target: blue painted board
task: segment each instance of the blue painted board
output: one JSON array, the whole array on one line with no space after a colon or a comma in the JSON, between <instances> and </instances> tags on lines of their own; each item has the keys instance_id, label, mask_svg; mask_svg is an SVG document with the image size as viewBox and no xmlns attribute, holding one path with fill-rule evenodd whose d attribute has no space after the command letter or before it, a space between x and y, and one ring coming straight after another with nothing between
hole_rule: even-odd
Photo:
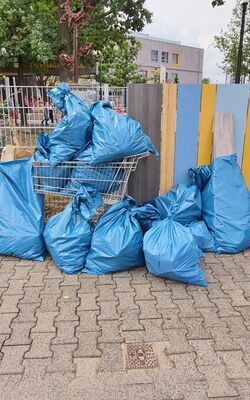
<instances>
[{"instance_id":1,"label":"blue painted board","mask_svg":"<svg viewBox=\"0 0 250 400\"><path fill-rule=\"evenodd\" d=\"M189 183L188 172L189 168L196 166L197 162L198 146L198 139L199 121L201 97L201 84L180 84L178 87L177 110L176 133L175 167L174 183Z\"/></svg>"},{"instance_id":2,"label":"blue painted board","mask_svg":"<svg viewBox=\"0 0 250 400\"><path fill-rule=\"evenodd\" d=\"M234 150L237 155L238 163L241 167L242 163L242 159L246 126L247 113L250 84L233 84L227 85L223 84L219 84L217 87L217 95L215 111L216 112L233 113L234 135Z\"/></svg>"}]
</instances>

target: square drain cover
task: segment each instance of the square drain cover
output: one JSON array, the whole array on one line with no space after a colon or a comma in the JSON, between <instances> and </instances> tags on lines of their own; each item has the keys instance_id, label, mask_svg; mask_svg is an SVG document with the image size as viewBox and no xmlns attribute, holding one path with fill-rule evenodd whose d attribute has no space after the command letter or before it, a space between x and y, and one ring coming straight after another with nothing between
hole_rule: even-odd
<instances>
[{"instance_id":1,"label":"square drain cover","mask_svg":"<svg viewBox=\"0 0 250 400\"><path fill-rule=\"evenodd\" d=\"M154 353L153 347L152 344L144 343L140 343L142 344L127 344L125 348L126 349L125 353L126 359L126 368L128 369L149 368L153 368L158 367L158 362Z\"/></svg>"}]
</instances>

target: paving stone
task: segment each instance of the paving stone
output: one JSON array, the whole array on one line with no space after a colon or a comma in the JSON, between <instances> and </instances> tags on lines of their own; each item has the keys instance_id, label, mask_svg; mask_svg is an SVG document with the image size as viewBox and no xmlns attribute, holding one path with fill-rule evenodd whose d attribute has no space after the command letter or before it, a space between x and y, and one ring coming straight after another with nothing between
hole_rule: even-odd
<instances>
[{"instance_id":1,"label":"paving stone","mask_svg":"<svg viewBox=\"0 0 250 400\"><path fill-rule=\"evenodd\" d=\"M170 309L162 310L160 311L162 315L164 323L163 322L162 329L179 328L185 328L185 326L179 317L180 310L177 308L175 309Z\"/></svg>"},{"instance_id":2,"label":"paving stone","mask_svg":"<svg viewBox=\"0 0 250 400\"><path fill-rule=\"evenodd\" d=\"M2 297L2 303L0 307L0 312L1 314L8 313L15 313L19 312L18 304L23 295L22 294L14 295L5 295L5 293Z\"/></svg>"},{"instance_id":3,"label":"paving stone","mask_svg":"<svg viewBox=\"0 0 250 400\"><path fill-rule=\"evenodd\" d=\"M161 318L161 316L160 312L156 310L157 301L137 301L136 303L138 304L140 309L140 313L139 318L142 319L157 319Z\"/></svg>"},{"instance_id":4,"label":"paving stone","mask_svg":"<svg viewBox=\"0 0 250 400\"><path fill-rule=\"evenodd\" d=\"M115 278L127 278L131 279L131 275L130 270L122 270L124 271L119 271L112 273L113 280Z\"/></svg>"},{"instance_id":5,"label":"paving stone","mask_svg":"<svg viewBox=\"0 0 250 400\"><path fill-rule=\"evenodd\" d=\"M61 345L57 344L59 345L52 345L51 348L53 355L51 364L47 367L47 371L48 373L59 372L66 372L70 371L74 372L76 369L76 367L73 362L73 353L76 349L76 344L65 344Z\"/></svg>"},{"instance_id":6,"label":"paving stone","mask_svg":"<svg viewBox=\"0 0 250 400\"><path fill-rule=\"evenodd\" d=\"M77 349L74 353L74 357L100 357L101 355L99 348L100 345L97 346L97 341L100 334L99 332L79 332L81 333L76 332L76 336L77 336L79 340Z\"/></svg>"},{"instance_id":7,"label":"paving stone","mask_svg":"<svg viewBox=\"0 0 250 400\"><path fill-rule=\"evenodd\" d=\"M216 256L214 253L206 253L206 255L204 261L206 264L215 263L221 263L221 261Z\"/></svg>"},{"instance_id":8,"label":"paving stone","mask_svg":"<svg viewBox=\"0 0 250 400\"><path fill-rule=\"evenodd\" d=\"M0 288L8 288L9 284L10 284L10 280L11 274L5 273L3 274L1 274L0 277Z\"/></svg>"},{"instance_id":9,"label":"paving stone","mask_svg":"<svg viewBox=\"0 0 250 400\"><path fill-rule=\"evenodd\" d=\"M186 299L184 300L174 300L174 302L178 307L180 310L179 318L192 318L199 317L200 315L199 311L194 308L194 300L190 299Z\"/></svg>"},{"instance_id":10,"label":"paving stone","mask_svg":"<svg viewBox=\"0 0 250 400\"><path fill-rule=\"evenodd\" d=\"M137 268L132 268L130 271L130 273L132 277L132 282L130 282L134 285L136 284L141 285L150 284L150 280L147 279L147 269L144 267L139 267Z\"/></svg>"},{"instance_id":11,"label":"paving stone","mask_svg":"<svg viewBox=\"0 0 250 400\"><path fill-rule=\"evenodd\" d=\"M250 275L250 265L249 260L248 258L248 263L241 263L239 264L243 271L243 272L246 276L249 275Z\"/></svg>"},{"instance_id":12,"label":"paving stone","mask_svg":"<svg viewBox=\"0 0 250 400\"><path fill-rule=\"evenodd\" d=\"M32 269L30 271L33 273L46 273L47 275L48 269L48 261L46 260L42 262L37 262L37 261L33 263ZM27 263L29 262L27 259ZM15 265L18 266L18 265L19 264Z\"/></svg>"},{"instance_id":13,"label":"paving stone","mask_svg":"<svg viewBox=\"0 0 250 400\"><path fill-rule=\"evenodd\" d=\"M120 326L121 331L132 331L136 330L136 331L140 330L144 330L144 327L141 322L140 324L139 317L139 310L128 310L122 312L120 320L121 322L121 328Z\"/></svg>"},{"instance_id":14,"label":"paving stone","mask_svg":"<svg viewBox=\"0 0 250 400\"><path fill-rule=\"evenodd\" d=\"M188 289L185 285L181 284L177 285L176 284L172 285L173 284L169 283L166 285L171 289L172 293L171 298L174 300L180 300L187 299L191 299L191 295L189 294Z\"/></svg>"},{"instance_id":15,"label":"paving stone","mask_svg":"<svg viewBox=\"0 0 250 400\"><path fill-rule=\"evenodd\" d=\"M58 312L38 312L37 310L36 314L37 320L36 324L34 328L32 328L32 333L44 333L55 332L56 330L55 326L54 325L56 316L58 315Z\"/></svg>"},{"instance_id":16,"label":"paving stone","mask_svg":"<svg viewBox=\"0 0 250 400\"><path fill-rule=\"evenodd\" d=\"M208 295L209 299L218 298L229 298L228 294L224 291L223 291L221 287L221 283L216 282L218 283L213 283L210 285L209 286L208 291Z\"/></svg>"},{"instance_id":17,"label":"paving stone","mask_svg":"<svg viewBox=\"0 0 250 400\"><path fill-rule=\"evenodd\" d=\"M218 309L216 308L200 308L202 309L197 309L200 313L204 319L204 326L205 330L209 325L209 327L220 326L226 326L226 322L223 321L223 319L219 318L218 313Z\"/></svg>"},{"instance_id":18,"label":"paving stone","mask_svg":"<svg viewBox=\"0 0 250 400\"><path fill-rule=\"evenodd\" d=\"M117 311L117 307L118 303L115 301L101 301L103 302L98 302L98 306L100 307L100 313L97 318L99 320L114 320L119 319L119 316Z\"/></svg>"},{"instance_id":19,"label":"paving stone","mask_svg":"<svg viewBox=\"0 0 250 400\"><path fill-rule=\"evenodd\" d=\"M208 339L205 339L201 340L189 340L189 343L193 346L196 351L197 357L195 361L197 366L205 366L212 365L217 366L215 365L221 364L221 361L214 349L214 344L213 340Z\"/></svg>"},{"instance_id":20,"label":"paving stone","mask_svg":"<svg viewBox=\"0 0 250 400\"><path fill-rule=\"evenodd\" d=\"M151 291L157 292L155 291L161 291L166 292L164 291L168 290L168 289L165 282L162 278L154 276L148 273L146 276L147 276L147 278L151 283Z\"/></svg>"},{"instance_id":21,"label":"paving stone","mask_svg":"<svg viewBox=\"0 0 250 400\"><path fill-rule=\"evenodd\" d=\"M200 372L204 374L208 383L208 387L207 391L208 397L216 397L237 396L238 394L237 390L231 385L227 377L226 376L226 370L224 366L220 365L211 365L209 366L199 366L198 368Z\"/></svg>"},{"instance_id":22,"label":"paving stone","mask_svg":"<svg viewBox=\"0 0 250 400\"><path fill-rule=\"evenodd\" d=\"M220 276L230 275L229 274L229 273L225 268L224 270L224 265L221 263L214 263L216 264L210 263L209 266L212 271L212 272L215 277Z\"/></svg>"},{"instance_id":23,"label":"paving stone","mask_svg":"<svg viewBox=\"0 0 250 400\"><path fill-rule=\"evenodd\" d=\"M24 290L24 296L20 299L19 306L19 308L22 304L41 303L40 293L41 293L42 288L40 287L26 287L25 285Z\"/></svg>"},{"instance_id":24,"label":"paving stone","mask_svg":"<svg viewBox=\"0 0 250 400\"><path fill-rule=\"evenodd\" d=\"M164 332L162 328L163 320L161 319L154 319L152 320L147 319L143 320L140 320L141 324L145 327L145 332L144 341L148 342L163 341L167 340L167 337L165 331Z\"/></svg>"},{"instance_id":25,"label":"paving stone","mask_svg":"<svg viewBox=\"0 0 250 400\"><path fill-rule=\"evenodd\" d=\"M26 398L34 399L38 393L41 397L41 399L46 399L46 393L40 388L46 389L45 381L45 377L46 369L51 362L51 359L46 359L26 359L23 361L24 371L23 375L22 380L16 388L20 390L20 395L21 396L17 397L22 399L21 395L25 392ZM31 396L28 395L29 392L31 392Z\"/></svg>"},{"instance_id":26,"label":"paving stone","mask_svg":"<svg viewBox=\"0 0 250 400\"><path fill-rule=\"evenodd\" d=\"M207 293L204 292L194 291L192 295L195 302L194 303L194 307L197 308L204 308L215 307L214 303L211 302L208 297Z\"/></svg>"},{"instance_id":27,"label":"paving stone","mask_svg":"<svg viewBox=\"0 0 250 400\"><path fill-rule=\"evenodd\" d=\"M211 301L216 304L217 307L219 311L218 312L218 316L221 317L240 316L240 314L232 307L230 299L212 299Z\"/></svg>"},{"instance_id":28,"label":"paving stone","mask_svg":"<svg viewBox=\"0 0 250 400\"><path fill-rule=\"evenodd\" d=\"M118 311L121 312L125 310L138 310L139 308L139 307L135 302L135 293L131 292L127 292L129 293L116 293L119 303L117 307Z\"/></svg>"},{"instance_id":29,"label":"paving stone","mask_svg":"<svg viewBox=\"0 0 250 400\"><path fill-rule=\"evenodd\" d=\"M226 268L228 272L230 272L231 277L232 275L233 280L237 285L238 287L238 283L243 281L244 283L247 279L247 278L245 274L244 275L242 268L240 266L236 266L239 268L234 269L230 269Z\"/></svg>"},{"instance_id":30,"label":"paving stone","mask_svg":"<svg viewBox=\"0 0 250 400\"><path fill-rule=\"evenodd\" d=\"M110 285L108 284L114 285L115 283L111 274L106 274L104 275L100 275L98 278L98 280L96 284L99 285Z\"/></svg>"},{"instance_id":31,"label":"paving stone","mask_svg":"<svg viewBox=\"0 0 250 400\"><path fill-rule=\"evenodd\" d=\"M250 335L247 339L247 337L243 338L235 338L234 341L236 347L237 345L239 350L240 348L243 352L243 360L249 368L250 366Z\"/></svg>"},{"instance_id":32,"label":"paving stone","mask_svg":"<svg viewBox=\"0 0 250 400\"><path fill-rule=\"evenodd\" d=\"M152 294L150 290L151 287L150 282L149 284L145 284L139 285L140 284L134 285L131 286L134 288L136 294L135 296L135 300L154 300L156 299L154 295Z\"/></svg>"},{"instance_id":33,"label":"paving stone","mask_svg":"<svg viewBox=\"0 0 250 400\"><path fill-rule=\"evenodd\" d=\"M219 282L220 280L222 290L228 289L229 290L237 290L238 288L233 279L231 275L226 276L218 277Z\"/></svg>"},{"instance_id":34,"label":"paving stone","mask_svg":"<svg viewBox=\"0 0 250 400\"><path fill-rule=\"evenodd\" d=\"M82 274L79 276L80 275L72 274L72 275L68 274L64 274L63 276L63 280L61 282L60 287L67 286L76 286L80 287L80 276L82 277L82 276L86 274Z\"/></svg>"},{"instance_id":35,"label":"paving stone","mask_svg":"<svg viewBox=\"0 0 250 400\"><path fill-rule=\"evenodd\" d=\"M36 322L37 318L36 319L35 313L38 307L39 307L39 303L29 303L27 304L19 303L19 306L20 310L16 318L15 319L15 323L23 323Z\"/></svg>"},{"instance_id":36,"label":"paving stone","mask_svg":"<svg viewBox=\"0 0 250 400\"><path fill-rule=\"evenodd\" d=\"M66 285L68 286L60 286L61 292L62 290L60 298L62 299L66 299L68 301L79 302L78 295L79 286L75 285L76 286L72 286Z\"/></svg>"},{"instance_id":37,"label":"paving stone","mask_svg":"<svg viewBox=\"0 0 250 400\"><path fill-rule=\"evenodd\" d=\"M31 344L30 333L31 330L35 323L36 322L31 322L33 323L12 323L11 328L12 330L10 338L5 342L6 347L7 346L22 345L27 345Z\"/></svg>"},{"instance_id":38,"label":"paving stone","mask_svg":"<svg viewBox=\"0 0 250 400\"><path fill-rule=\"evenodd\" d=\"M75 376L74 372L67 371L69 372L62 371L64 372L51 372L46 374L46 400L67 400L72 399L79 400L74 397L70 397L68 390L68 386L71 380L73 380ZM87 400L86 396L82 396L81 399Z\"/></svg>"},{"instance_id":39,"label":"paving stone","mask_svg":"<svg viewBox=\"0 0 250 400\"><path fill-rule=\"evenodd\" d=\"M40 297L41 303L38 309L38 312L59 312L58 299L59 294L54 294L56 295L41 295Z\"/></svg>"},{"instance_id":40,"label":"paving stone","mask_svg":"<svg viewBox=\"0 0 250 400\"><path fill-rule=\"evenodd\" d=\"M56 332L56 337L52 339L52 344L57 345L70 344L74 344L78 342L78 341L75 335L75 330L78 324L78 321L63 321L61 322L55 322Z\"/></svg>"},{"instance_id":41,"label":"paving stone","mask_svg":"<svg viewBox=\"0 0 250 400\"><path fill-rule=\"evenodd\" d=\"M101 335L98 339L98 343L121 343L123 342L123 338L121 336L119 332L121 332L119 328L119 321L114 320L110 321L111 320L107 321L99 321L99 325L101 329Z\"/></svg>"},{"instance_id":42,"label":"paving stone","mask_svg":"<svg viewBox=\"0 0 250 400\"><path fill-rule=\"evenodd\" d=\"M241 252L237 254L233 254L233 259L235 263L249 263L249 260L245 257L243 252Z\"/></svg>"},{"instance_id":43,"label":"paving stone","mask_svg":"<svg viewBox=\"0 0 250 400\"><path fill-rule=\"evenodd\" d=\"M208 329L205 329L204 326L203 319L201 318L184 318L182 321L184 326L186 326L187 330L187 339L195 339L199 340L204 339L208 339L212 338L211 334L209 333Z\"/></svg>"},{"instance_id":44,"label":"paving stone","mask_svg":"<svg viewBox=\"0 0 250 400\"><path fill-rule=\"evenodd\" d=\"M145 341L144 339L145 337L145 331L143 330L139 330L141 331L123 331L122 330L121 335L124 339L125 343L141 343Z\"/></svg>"},{"instance_id":45,"label":"paving stone","mask_svg":"<svg viewBox=\"0 0 250 400\"><path fill-rule=\"evenodd\" d=\"M5 342L10 336L10 334L0 334L0 351L1 353L1 349Z\"/></svg>"},{"instance_id":46,"label":"paving stone","mask_svg":"<svg viewBox=\"0 0 250 400\"><path fill-rule=\"evenodd\" d=\"M74 358L74 363L76 366L76 374L75 379L71 380L72 381L68 384L70 389L81 388L85 390L90 386L90 387L97 386L97 370L100 363L100 358L98 357L89 358L91 357L86 357L84 358ZM102 379L99 374L98 379L98 383ZM105 386L107 382L106 380L105 384Z\"/></svg>"},{"instance_id":47,"label":"paving stone","mask_svg":"<svg viewBox=\"0 0 250 400\"><path fill-rule=\"evenodd\" d=\"M249 332L247 329L245 324L244 323L244 319L241 317L224 317L220 319L225 322L229 328L230 330L230 337L233 338L243 338L247 337L247 334L249 337Z\"/></svg>"},{"instance_id":48,"label":"paving stone","mask_svg":"<svg viewBox=\"0 0 250 400\"><path fill-rule=\"evenodd\" d=\"M99 307L97 303L97 298L98 294L96 293L88 293L84 294L79 294L80 302L80 304L78 308L78 311L85 311L92 310L90 311L99 310Z\"/></svg>"},{"instance_id":49,"label":"paving stone","mask_svg":"<svg viewBox=\"0 0 250 400\"><path fill-rule=\"evenodd\" d=\"M116 284L115 293L131 292L135 293L133 288L131 285L132 278L131 277L127 278L121 278L113 277L113 281L114 280Z\"/></svg>"},{"instance_id":50,"label":"paving stone","mask_svg":"<svg viewBox=\"0 0 250 400\"><path fill-rule=\"evenodd\" d=\"M58 315L55 319L55 321L78 321L79 319L78 315L76 313L78 303L74 302L69 302L65 300L61 300L59 301L58 302L59 310L60 310Z\"/></svg>"},{"instance_id":51,"label":"paving stone","mask_svg":"<svg viewBox=\"0 0 250 400\"><path fill-rule=\"evenodd\" d=\"M226 276L219 276L215 277L213 274L211 269L208 269L204 270L206 280L209 285L209 286L213 283L219 282L219 278L223 278Z\"/></svg>"},{"instance_id":52,"label":"paving stone","mask_svg":"<svg viewBox=\"0 0 250 400\"><path fill-rule=\"evenodd\" d=\"M8 288L5 292L5 295L24 295L24 285L26 282L25 278L24 280L10 280L10 284Z\"/></svg>"},{"instance_id":53,"label":"paving stone","mask_svg":"<svg viewBox=\"0 0 250 400\"><path fill-rule=\"evenodd\" d=\"M22 361L25 353L29 350L29 346L4 346L2 347L3 357L0 367L0 375L7 374L22 374L24 369L22 365Z\"/></svg>"},{"instance_id":54,"label":"paving stone","mask_svg":"<svg viewBox=\"0 0 250 400\"><path fill-rule=\"evenodd\" d=\"M244 297L243 290L239 289L235 290L230 290L227 292L231 300L232 307L233 306L239 307L246 306L250 306L250 301L246 301L248 300ZM250 282L249 285L250 287Z\"/></svg>"},{"instance_id":55,"label":"paving stone","mask_svg":"<svg viewBox=\"0 0 250 400\"><path fill-rule=\"evenodd\" d=\"M239 307L234 309L241 314L244 320L245 325L249 327L250 327L250 306L245 306L247 307Z\"/></svg>"},{"instance_id":56,"label":"paving stone","mask_svg":"<svg viewBox=\"0 0 250 400\"><path fill-rule=\"evenodd\" d=\"M230 331L228 327L221 327L218 326L214 327L207 327L207 329L211 334L214 341L214 348L216 351L221 350L235 350L239 349L239 345L236 344L229 335Z\"/></svg>"},{"instance_id":57,"label":"paving stone","mask_svg":"<svg viewBox=\"0 0 250 400\"><path fill-rule=\"evenodd\" d=\"M80 287L78 291L79 294L90 293L98 293L98 290L96 281L93 279L82 279L84 280L80 280Z\"/></svg>"},{"instance_id":58,"label":"paving stone","mask_svg":"<svg viewBox=\"0 0 250 400\"><path fill-rule=\"evenodd\" d=\"M114 286L110 285L98 285L99 295L97 299L99 302L106 301L116 301L119 299L115 296L114 291Z\"/></svg>"},{"instance_id":59,"label":"paving stone","mask_svg":"<svg viewBox=\"0 0 250 400\"><path fill-rule=\"evenodd\" d=\"M17 313L9 313L7 314L0 314L0 334L11 334L11 330L10 326L13 320L15 320Z\"/></svg>"},{"instance_id":60,"label":"paving stone","mask_svg":"<svg viewBox=\"0 0 250 400\"><path fill-rule=\"evenodd\" d=\"M224 362L226 366L226 374L229 379L250 379L250 369L248 368L243 360L244 353L240 350L236 351L221 351L217 352L217 353Z\"/></svg>"},{"instance_id":61,"label":"paving stone","mask_svg":"<svg viewBox=\"0 0 250 400\"><path fill-rule=\"evenodd\" d=\"M7 275L11 276L16 272L15 267L16 262L14 261L2 261L0 265L0 274L9 274Z\"/></svg>"},{"instance_id":62,"label":"paving stone","mask_svg":"<svg viewBox=\"0 0 250 400\"><path fill-rule=\"evenodd\" d=\"M59 278L61 279L44 279L45 285L44 289L41 292L42 295L47 295L56 294L61 295L62 289L61 291L60 285L63 280L63 278Z\"/></svg>"},{"instance_id":63,"label":"paving stone","mask_svg":"<svg viewBox=\"0 0 250 400\"><path fill-rule=\"evenodd\" d=\"M155 297L157 302L156 307L156 308L160 310L172 308L177 308L177 306L173 301L171 297L171 291L160 292L156 292L152 291L152 293Z\"/></svg>"},{"instance_id":64,"label":"paving stone","mask_svg":"<svg viewBox=\"0 0 250 400\"><path fill-rule=\"evenodd\" d=\"M186 335L187 332L186 329L182 329L178 328L180 329L174 329L164 330L165 335L166 333L166 337L168 340L167 349L167 353L170 354L177 354L193 352L194 350L187 340Z\"/></svg>"},{"instance_id":65,"label":"paving stone","mask_svg":"<svg viewBox=\"0 0 250 400\"><path fill-rule=\"evenodd\" d=\"M191 353L177 354L173 354L171 355L171 359L174 363L176 367L175 369L172 369L172 376L174 380L180 381L183 383L187 382L191 382L199 380L200 381L205 380L203 375L197 368L195 362L196 357L195 353Z\"/></svg>"},{"instance_id":66,"label":"paving stone","mask_svg":"<svg viewBox=\"0 0 250 400\"><path fill-rule=\"evenodd\" d=\"M250 298L250 283L248 282L239 282L238 284L244 292L244 295L246 298Z\"/></svg>"},{"instance_id":67,"label":"paving stone","mask_svg":"<svg viewBox=\"0 0 250 400\"><path fill-rule=\"evenodd\" d=\"M78 313L80 320L79 324L76 329L77 332L96 332L100 330L100 328L97 322L97 317L99 312L95 311L82 311Z\"/></svg>"},{"instance_id":68,"label":"paving stone","mask_svg":"<svg viewBox=\"0 0 250 400\"><path fill-rule=\"evenodd\" d=\"M46 272L43 272L39 273L29 273L29 279L25 285L25 287L40 287L44 288L45 287L45 283L44 279L46 275Z\"/></svg>"},{"instance_id":69,"label":"paving stone","mask_svg":"<svg viewBox=\"0 0 250 400\"><path fill-rule=\"evenodd\" d=\"M192 383L184 384L179 384L179 389L183 395L185 400L207 400L207 394L206 392L207 388L207 384L204 382L190 382Z\"/></svg>"},{"instance_id":70,"label":"paving stone","mask_svg":"<svg viewBox=\"0 0 250 400\"><path fill-rule=\"evenodd\" d=\"M237 391L238 391L240 396L236 399L239 400L250 400L249 382L249 380L231 380L230 382L232 386L234 386Z\"/></svg>"},{"instance_id":71,"label":"paving stone","mask_svg":"<svg viewBox=\"0 0 250 400\"><path fill-rule=\"evenodd\" d=\"M98 369L100 371L113 371L122 370L124 369L123 362L121 347L121 344L115 343L103 343L99 345L102 353L102 356L101 363Z\"/></svg>"},{"instance_id":72,"label":"paving stone","mask_svg":"<svg viewBox=\"0 0 250 400\"><path fill-rule=\"evenodd\" d=\"M42 358L48 358L52 357L51 346L51 341L55 335L54 333L31 333L30 338L31 336L32 342L30 349L25 355L25 358L33 358L37 359Z\"/></svg>"},{"instance_id":73,"label":"paving stone","mask_svg":"<svg viewBox=\"0 0 250 400\"><path fill-rule=\"evenodd\" d=\"M63 274L61 270L54 265L48 264L48 274L46 275L46 279L61 279L63 276Z\"/></svg>"}]
</instances>

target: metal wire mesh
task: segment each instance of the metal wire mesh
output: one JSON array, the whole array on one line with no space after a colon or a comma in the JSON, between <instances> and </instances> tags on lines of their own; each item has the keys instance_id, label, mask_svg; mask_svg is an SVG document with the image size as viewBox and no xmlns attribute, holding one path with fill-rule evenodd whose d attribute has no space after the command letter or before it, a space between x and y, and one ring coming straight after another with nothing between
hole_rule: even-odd
<instances>
[{"instance_id":1,"label":"metal wire mesh","mask_svg":"<svg viewBox=\"0 0 250 400\"><path fill-rule=\"evenodd\" d=\"M147 157L149 153L144 153L125 158L120 162L113 162L102 164L94 167L87 162L61 162L57 167L52 168L48 162L33 161L33 171L35 192L43 194L66 197L71 198L83 184L89 190L96 190L101 192L105 204L112 204L122 200L125 193L130 173L136 169L139 159Z\"/></svg>"}]
</instances>

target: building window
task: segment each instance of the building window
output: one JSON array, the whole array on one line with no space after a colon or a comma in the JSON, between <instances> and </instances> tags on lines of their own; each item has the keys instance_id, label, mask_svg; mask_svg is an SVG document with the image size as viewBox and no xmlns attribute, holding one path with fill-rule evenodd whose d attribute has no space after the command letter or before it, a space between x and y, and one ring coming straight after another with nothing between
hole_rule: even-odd
<instances>
[{"instance_id":1,"label":"building window","mask_svg":"<svg viewBox=\"0 0 250 400\"><path fill-rule=\"evenodd\" d=\"M158 61L158 51L156 50L151 50L151 61Z\"/></svg>"},{"instance_id":2,"label":"building window","mask_svg":"<svg viewBox=\"0 0 250 400\"><path fill-rule=\"evenodd\" d=\"M177 52L173 52L172 55L172 62L171 60L172 65L179 65L180 63L180 54Z\"/></svg>"},{"instance_id":3,"label":"building window","mask_svg":"<svg viewBox=\"0 0 250 400\"><path fill-rule=\"evenodd\" d=\"M162 52L162 57L161 61L164 63L168 63L168 59L169 53L167 52Z\"/></svg>"}]
</instances>

